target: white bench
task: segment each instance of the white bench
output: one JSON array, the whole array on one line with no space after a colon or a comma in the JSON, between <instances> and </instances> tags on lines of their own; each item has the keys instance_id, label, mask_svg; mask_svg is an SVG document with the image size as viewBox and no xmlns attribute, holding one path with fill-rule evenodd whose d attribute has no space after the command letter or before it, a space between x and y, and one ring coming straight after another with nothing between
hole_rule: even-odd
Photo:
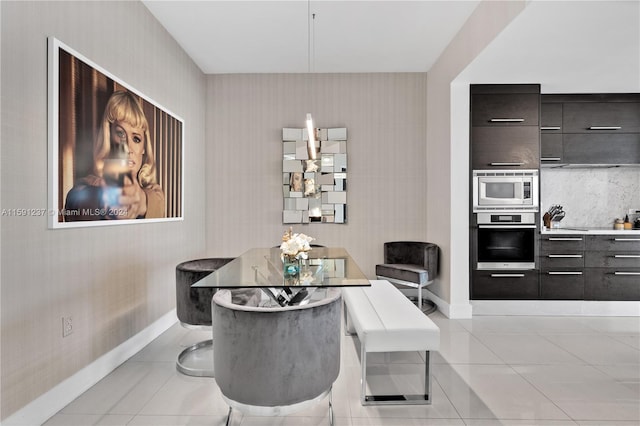
<instances>
[{"instance_id":1,"label":"white bench","mask_svg":"<svg viewBox=\"0 0 640 426\"><path fill-rule=\"evenodd\" d=\"M439 350L440 340L440 331L436 324L425 315L394 286L386 280L371 280L371 287L343 288L343 295L346 331L351 334L357 333L361 346L361 401L362 405L401 404L431 404L430 373L429 374L430 362L429 351ZM425 367L425 393L409 395L366 395L367 352L403 352L405 351L424 351L426 356Z\"/></svg>"}]
</instances>

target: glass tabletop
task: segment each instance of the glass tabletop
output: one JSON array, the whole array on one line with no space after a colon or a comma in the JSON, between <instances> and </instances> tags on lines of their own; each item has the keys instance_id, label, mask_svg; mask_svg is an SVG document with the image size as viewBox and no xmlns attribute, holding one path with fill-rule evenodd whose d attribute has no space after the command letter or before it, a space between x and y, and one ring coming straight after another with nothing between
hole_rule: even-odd
<instances>
[{"instance_id":1,"label":"glass tabletop","mask_svg":"<svg viewBox=\"0 0 640 426\"><path fill-rule=\"evenodd\" d=\"M283 262L281 258L281 252L279 248L257 248L251 249L227 264L192 285L192 287L209 287L233 289L254 287L263 288L316 287L331 287L370 286L369 281L352 258L344 248L313 247L308 253L308 260L300 260L300 267L299 276L295 279L285 278L283 272Z\"/></svg>"}]
</instances>

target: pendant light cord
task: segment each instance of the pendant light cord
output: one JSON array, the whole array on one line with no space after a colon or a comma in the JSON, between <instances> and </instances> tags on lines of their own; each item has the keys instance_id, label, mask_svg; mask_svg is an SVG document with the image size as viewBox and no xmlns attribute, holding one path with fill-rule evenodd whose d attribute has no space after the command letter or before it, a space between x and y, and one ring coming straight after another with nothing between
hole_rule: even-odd
<instances>
[{"instance_id":1,"label":"pendant light cord","mask_svg":"<svg viewBox=\"0 0 640 426\"><path fill-rule=\"evenodd\" d=\"M312 16L312 66L312 71L315 72L315 17L316 13L313 13Z\"/></svg>"},{"instance_id":2,"label":"pendant light cord","mask_svg":"<svg viewBox=\"0 0 640 426\"><path fill-rule=\"evenodd\" d=\"M311 71L311 19L310 4L310 0L308 0L307 16L308 18L308 73L312 72Z\"/></svg>"},{"instance_id":3,"label":"pendant light cord","mask_svg":"<svg viewBox=\"0 0 640 426\"><path fill-rule=\"evenodd\" d=\"M310 6L311 0L308 0L308 9L307 13L308 17L308 74L315 70L315 13L311 14L311 8ZM312 64L312 56L313 58L313 67Z\"/></svg>"}]
</instances>

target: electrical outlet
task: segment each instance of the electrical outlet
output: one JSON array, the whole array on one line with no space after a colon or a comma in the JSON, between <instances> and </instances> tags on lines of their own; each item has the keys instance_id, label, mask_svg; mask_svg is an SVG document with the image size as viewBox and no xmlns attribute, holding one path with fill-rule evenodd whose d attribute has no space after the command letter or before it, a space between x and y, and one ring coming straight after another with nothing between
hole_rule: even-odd
<instances>
[{"instance_id":1,"label":"electrical outlet","mask_svg":"<svg viewBox=\"0 0 640 426\"><path fill-rule=\"evenodd\" d=\"M628 214L640 214L640 209L636 209L632 208L628 210Z\"/></svg>"},{"instance_id":2,"label":"electrical outlet","mask_svg":"<svg viewBox=\"0 0 640 426\"><path fill-rule=\"evenodd\" d=\"M63 326L62 335L64 337L66 337L73 333L73 328L72 317L63 317L62 320L62 328Z\"/></svg>"}]
</instances>

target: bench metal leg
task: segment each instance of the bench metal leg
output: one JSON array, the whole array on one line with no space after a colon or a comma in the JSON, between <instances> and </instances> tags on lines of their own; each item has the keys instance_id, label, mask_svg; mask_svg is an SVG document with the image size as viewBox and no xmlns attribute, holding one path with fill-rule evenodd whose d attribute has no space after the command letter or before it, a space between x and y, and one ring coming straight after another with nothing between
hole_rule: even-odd
<instances>
[{"instance_id":1,"label":"bench metal leg","mask_svg":"<svg viewBox=\"0 0 640 426\"><path fill-rule=\"evenodd\" d=\"M366 384L367 354L361 342L361 364L362 368L361 379L361 405L431 405L430 366L430 352L426 350L425 357L425 394L374 395L366 395Z\"/></svg>"},{"instance_id":2,"label":"bench metal leg","mask_svg":"<svg viewBox=\"0 0 640 426\"><path fill-rule=\"evenodd\" d=\"M332 386L329 392L329 420L330 426L333 426L334 424L334 416L332 402Z\"/></svg>"},{"instance_id":3,"label":"bench metal leg","mask_svg":"<svg viewBox=\"0 0 640 426\"><path fill-rule=\"evenodd\" d=\"M231 421L232 407L229 407L228 414L226 420L225 426L229 426Z\"/></svg>"}]
</instances>

